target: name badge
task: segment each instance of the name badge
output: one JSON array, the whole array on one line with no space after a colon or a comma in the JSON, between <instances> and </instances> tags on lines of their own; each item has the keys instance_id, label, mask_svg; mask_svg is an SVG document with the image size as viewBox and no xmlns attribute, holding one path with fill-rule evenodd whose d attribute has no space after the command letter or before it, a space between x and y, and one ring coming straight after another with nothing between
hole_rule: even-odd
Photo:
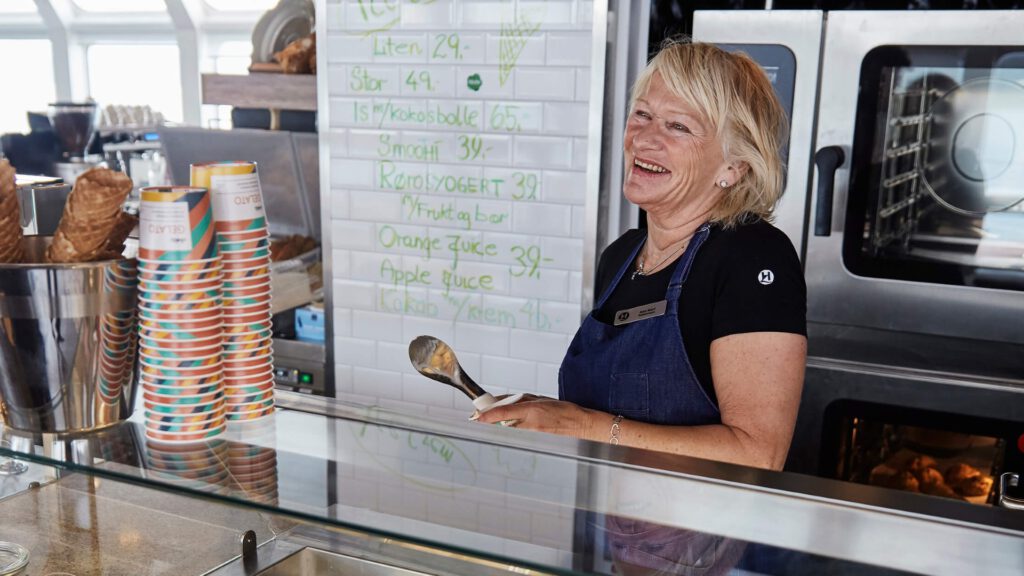
<instances>
[{"instance_id":1,"label":"name badge","mask_svg":"<svg viewBox=\"0 0 1024 576\"><path fill-rule=\"evenodd\" d=\"M657 302L636 307L629 309L616 312L613 325L618 326L664 315L667 307L667 300Z\"/></svg>"}]
</instances>

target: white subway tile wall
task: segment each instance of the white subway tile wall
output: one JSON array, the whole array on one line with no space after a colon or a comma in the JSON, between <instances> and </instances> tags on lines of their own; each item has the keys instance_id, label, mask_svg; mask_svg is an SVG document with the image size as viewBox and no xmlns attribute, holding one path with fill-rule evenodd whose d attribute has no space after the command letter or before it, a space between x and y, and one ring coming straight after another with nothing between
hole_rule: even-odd
<instances>
[{"instance_id":1,"label":"white subway tile wall","mask_svg":"<svg viewBox=\"0 0 1024 576\"><path fill-rule=\"evenodd\" d=\"M329 94L320 145L328 147L332 254L335 378L340 397L447 419L465 419L473 411L470 401L454 389L416 374L408 360L407 343L420 334L432 334L452 344L466 373L494 393L526 392L557 397L559 364L581 318L583 235L589 117L592 3L585 0L451 0L375 3L343 0L329 4L326 40L321 49ZM406 528L420 521L435 540L440 525L479 550L563 562L555 550L571 539L574 494L562 494L545 479L575 476L575 464L514 451L482 454L480 446L438 438L394 438L385 431L369 427L338 434L360 434L359 443L373 458L351 455L361 483L350 477L340 478L340 505L384 527L401 521ZM438 489L453 482L461 488L457 497Z\"/></svg>"}]
</instances>

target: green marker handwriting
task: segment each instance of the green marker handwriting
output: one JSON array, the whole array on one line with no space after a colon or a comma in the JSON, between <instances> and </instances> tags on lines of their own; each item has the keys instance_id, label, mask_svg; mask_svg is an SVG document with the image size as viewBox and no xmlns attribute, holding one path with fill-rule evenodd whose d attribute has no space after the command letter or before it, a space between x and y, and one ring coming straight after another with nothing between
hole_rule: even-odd
<instances>
[{"instance_id":1,"label":"green marker handwriting","mask_svg":"<svg viewBox=\"0 0 1024 576\"><path fill-rule=\"evenodd\" d=\"M503 87L516 66L522 51L526 45L529 38L536 34L541 26L541 22L531 22L529 17L523 14L517 14L516 21L511 23L501 22L499 41L499 85Z\"/></svg>"},{"instance_id":2,"label":"green marker handwriting","mask_svg":"<svg viewBox=\"0 0 1024 576\"><path fill-rule=\"evenodd\" d=\"M442 199L406 193L401 196L402 213L405 220L412 222L444 223L457 224L466 230L472 230L475 225L487 224L493 226L500 225L507 221L511 216L505 211L491 211L475 204L468 208L458 209L454 200Z\"/></svg>"}]
</instances>

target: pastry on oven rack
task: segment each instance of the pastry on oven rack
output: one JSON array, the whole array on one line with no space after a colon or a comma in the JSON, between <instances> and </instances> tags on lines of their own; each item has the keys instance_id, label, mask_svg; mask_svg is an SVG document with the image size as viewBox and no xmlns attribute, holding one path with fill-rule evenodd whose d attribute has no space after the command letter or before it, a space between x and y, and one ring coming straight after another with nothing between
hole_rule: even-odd
<instances>
[{"instance_id":1,"label":"pastry on oven rack","mask_svg":"<svg viewBox=\"0 0 1024 576\"><path fill-rule=\"evenodd\" d=\"M911 473L907 471L902 471L884 463L876 466L872 469L869 479L869 484L877 486L896 489L913 492L920 492L920 483L916 477Z\"/></svg>"},{"instance_id":2,"label":"pastry on oven rack","mask_svg":"<svg viewBox=\"0 0 1024 576\"><path fill-rule=\"evenodd\" d=\"M930 495L956 499L962 499L962 497L952 488L944 482L937 482L939 483L927 484L921 484L921 492Z\"/></svg>"},{"instance_id":3,"label":"pastry on oven rack","mask_svg":"<svg viewBox=\"0 0 1024 576\"><path fill-rule=\"evenodd\" d=\"M945 479L946 483L952 486L956 486L965 480L973 477L981 475L981 471L965 463L958 463L950 466L945 473Z\"/></svg>"},{"instance_id":4,"label":"pastry on oven rack","mask_svg":"<svg viewBox=\"0 0 1024 576\"><path fill-rule=\"evenodd\" d=\"M993 477L986 475L980 474L966 479L960 482L956 487L957 491L965 496L980 496L987 495L991 490L993 482Z\"/></svg>"},{"instance_id":5,"label":"pastry on oven rack","mask_svg":"<svg viewBox=\"0 0 1024 576\"><path fill-rule=\"evenodd\" d=\"M893 479L893 486L891 487L910 492L920 492L920 483L914 475L907 470L896 475Z\"/></svg>"},{"instance_id":6,"label":"pastry on oven rack","mask_svg":"<svg viewBox=\"0 0 1024 576\"><path fill-rule=\"evenodd\" d=\"M935 466L915 469L911 468L911 472L917 477L922 486L922 490L926 486L941 484L945 485L946 484L942 473Z\"/></svg>"},{"instance_id":7,"label":"pastry on oven rack","mask_svg":"<svg viewBox=\"0 0 1024 576\"><path fill-rule=\"evenodd\" d=\"M937 466L937 462L929 456L925 455L918 455L907 462L906 469L920 478L923 471L930 469L934 470ZM934 471L938 474L938 469Z\"/></svg>"},{"instance_id":8,"label":"pastry on oven rack","mask_svg":"<svg viewBox=\"0 0 1024 576\"><path fill-rule=\"evenodd\" d=\"M951 487L945 481L942 473L936 467L919 468L914 474L919 480L921 492L930 495L959 499L960 495Z\"/></svg>"}]
</instances>

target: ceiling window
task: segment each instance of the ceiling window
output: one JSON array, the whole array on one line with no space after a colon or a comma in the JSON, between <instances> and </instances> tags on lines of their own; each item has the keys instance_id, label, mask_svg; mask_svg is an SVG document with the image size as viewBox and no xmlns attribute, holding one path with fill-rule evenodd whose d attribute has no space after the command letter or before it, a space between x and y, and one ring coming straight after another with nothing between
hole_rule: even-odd
<instances>
[{"instance_id":1,"label":"ceiling window","mask_svg":"<svg viewBox=\"0 0 1024 576\"><path fill-rule=\"evenodd\" d=\"M5 13L36 13L37 9L34 0L4 0L0 5L0 12Z\"/></svg>"},{"instance_id":2,"label":"ceiling window","mask_svg":"<svg viewBox=\"0 0 1024 576\"><path fill-rule=\"evenodd\" d=\"M247 12L268 10L277 4L279 0L204 0L209 7L214 10L227 12L236 11L247 11Z\"/></svg>"},{"instance_id":3,"label":"ceiling window","mask_svg":"<svg viewBox=\"0 0 1024 576\"><path fill-rule=\"evenodd\" d=\"M181 122L183 117L180 75L179 51L177 45L135 44L96 44L89 47L87 54L90 95L102 107L110 105L142 106L147 105L154 111L161 112L168 121Z\"/></svg>"},{"instance_id":4,"label":"ceiling window","mask_svg":"<svg viewBox=\"0 0 1024 576\"><path fill-rule=\"evenodd\" d=\"M164 0L72 0L78 9L88 12L163 12L167 9Z\"/></svg>"},{"instance_id":5,"label":"ceiling window","mask_svg":"<svg viewBox=\"0 0 1024 576\"><path fill-rule=\"evenodd\" d=\"M0 105L0 133L17 132L28 132L29 128L27 117L28 111L46 113L48 103L55 101L55 92L51 46L50 41L42 39L0 39L0 54L17 54L18 58L5 58L3 75L11 84L6 84L1 97L3 105Z\"/></svg>"},{"instance_id":6,"label":"ceiling window","mask_svg":"<svg viewBox=\"0 0 1024 576\"><path fill-rule=\"evenodd\" d=\"M224 40L211 42L202 66L202 72L222 74L247 74L251 60L252 44L250 39L241 39L237 40ZM203 126L210 128L232 128L231 106L203 105L201 113L202 117L201 121Z\"/></svg>"},{"instance_id":7,"label":"ceiling window","mask_svg":"<svg viewBox=\"0 0 1024 576\"><path fill-rule=\"evenodd\" d=\"M211 55L213 69L208 71L220 74L247 74L251 62L252 44L251 40L238 40L236 41L226 41L218 43Z\"/></svg>"}]
</instances>

